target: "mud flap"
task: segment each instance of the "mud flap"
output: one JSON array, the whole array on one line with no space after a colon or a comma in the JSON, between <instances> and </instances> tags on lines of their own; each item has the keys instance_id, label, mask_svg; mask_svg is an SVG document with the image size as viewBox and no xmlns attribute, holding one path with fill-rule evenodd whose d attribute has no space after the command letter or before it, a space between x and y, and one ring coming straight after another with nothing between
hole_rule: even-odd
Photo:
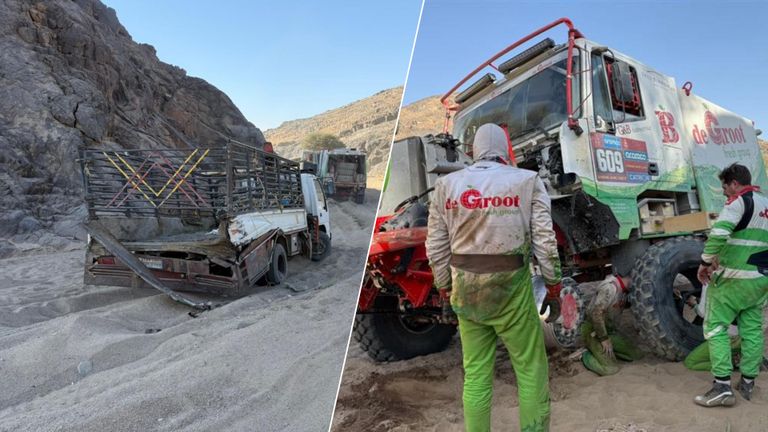
<instances>
[{"instance_id":1,"label":"mud flap","mask_svg":"<svg viewBox=\"0 0 768 432\"><path fill-rule=\"evenodd\" d=\"M96 221L91 221L82 225L87 232L125 265L135 272L137 276L154 288L166 294L173 300L201 311L211 310L212 306L209 302L196 302L178 294L167 287L135 256L128 250L110 233Z\"/></svg>"}]
</instances>

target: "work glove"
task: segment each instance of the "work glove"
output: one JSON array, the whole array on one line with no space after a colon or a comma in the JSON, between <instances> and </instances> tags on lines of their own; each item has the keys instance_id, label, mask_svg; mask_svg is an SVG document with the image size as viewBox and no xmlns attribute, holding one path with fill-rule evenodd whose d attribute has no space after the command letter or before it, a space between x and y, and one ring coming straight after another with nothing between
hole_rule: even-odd
<instances>
[{"instance_id":1,"label":"work glove","mask_svg":"<svg viewBox=\"0 0 768 432\"><path fill-rule=\"evenodd\" d=\"M562 289L562 283L558 283L554 285L546 285L547 290L547 294L542 304L539 314L542 316L549 306L549 315L546 320L547 323L551 323L555 321L560 317L561 307L560 293Z\"/></svg>"},{"instance_id":2,"label":"work glove","mask_svg":"<svg viewBox=\"0 0 768 432\"><path fill-rule=\"evenodd\" d=\"M697 279L703 284L709 284L712 275L719 267L719 257L715 256L712 260L712 262L708 264L702 260L697 272Z\"/></svg>"},{"instance_id":3,"label":"work glove","mask_svg":"<svg viewBox=\"0 0 768 432\"><path fill-rule=\"evenodd\" d=\"M449 285L446 287L441 288L438 290L439 294L439 299L442 310L442 319L444 323L452 322L456 321L456 317L451 306L450 302L451 290L451 286Z\"/></svg>"}]
</instances>

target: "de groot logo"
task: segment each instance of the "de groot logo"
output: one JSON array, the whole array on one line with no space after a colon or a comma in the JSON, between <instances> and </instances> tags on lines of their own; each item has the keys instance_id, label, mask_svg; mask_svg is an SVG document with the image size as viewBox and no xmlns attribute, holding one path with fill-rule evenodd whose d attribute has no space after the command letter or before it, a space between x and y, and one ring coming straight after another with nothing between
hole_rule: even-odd
<instances>
[{"instance_id":1,"label":"de groot logo","mask_svg":"<svg viewBox=\"0 0 768 432\"><path fill-rule=\"evenodd\" d=\"M460 206L470 210L491 208L508 207L520 207L520 199L519 195L511 196L485 196L478 190L471 187L460 195L459 199L448 198L445 203L445 209L450 210L458 208Z\"/></svg>"},{"instance_id":2,"label":"de groot logo","mask_svg":"<svg viewBox=\"0 0 768 432\"><path fill-rule=\"evenodd\" d=\"M741 124L736 128L719 127L719 122L716 116L711 111L707 110L704 117L704 127L700 129L698 125L694 125L692 132L694 140L698 145L704 145L710 142L719 145L738 143L745 143L746 141Z\"/></svg>"}]
</instances>

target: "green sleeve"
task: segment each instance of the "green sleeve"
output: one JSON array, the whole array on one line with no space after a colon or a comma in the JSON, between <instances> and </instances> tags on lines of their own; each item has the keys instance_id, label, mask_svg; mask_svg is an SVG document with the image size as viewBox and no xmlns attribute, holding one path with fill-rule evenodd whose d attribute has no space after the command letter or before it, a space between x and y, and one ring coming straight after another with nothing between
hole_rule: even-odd
<instances>
[{"instance_id":1,"label":"green sleeve","mask_svg":"<svg viewBox=\"0 0 768 432\"><path fill-rule=\"evenodd\" d=\"M741 197L726 205L711 229L701 258L704 262L709 263L717 256L726 244L743 215L744 211L744 202L742 197Z\"/></svg>"}]
</instances>

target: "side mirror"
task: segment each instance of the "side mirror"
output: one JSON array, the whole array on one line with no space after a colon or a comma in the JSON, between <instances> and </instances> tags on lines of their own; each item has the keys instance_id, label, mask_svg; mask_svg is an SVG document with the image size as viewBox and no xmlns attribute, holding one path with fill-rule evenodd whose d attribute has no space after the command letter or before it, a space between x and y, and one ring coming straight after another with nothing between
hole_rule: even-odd
<instances>
[{"instance_id":1,"label":"side mirror","mask_svg":"<svg viewBox=\"0 0 768 432\"><path fill-rule=\"evenodd\" d=\"M612 85L615 93L616 99L620 102L628 103L633 101L634 97L634 92L632 84L632 77L629 65L623 61L617 60L612 65Z\"/></svg>"}]
</instances>

